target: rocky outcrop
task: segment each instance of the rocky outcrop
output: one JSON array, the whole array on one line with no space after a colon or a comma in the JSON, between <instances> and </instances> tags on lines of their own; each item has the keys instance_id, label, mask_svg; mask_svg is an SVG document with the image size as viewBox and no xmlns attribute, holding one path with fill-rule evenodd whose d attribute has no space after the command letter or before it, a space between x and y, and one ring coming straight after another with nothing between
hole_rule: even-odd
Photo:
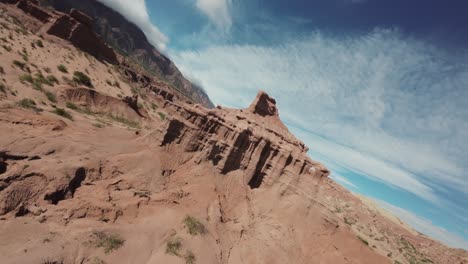
<instances>
[{"instance_id":1,"label":"rocky outcrop","mask_svg":"<svg viewBox=\"0 0 468 264\"><path fill-rule=\"evenodd\" d=\"M93 27L97 34L101 37L111 46L137 64L146 70L152 75L168 83L171 87L169 91L187 100L198 103L210 108L214 107L208 96L202 88L192 83L184 77L175 64L166 56L155 48L146 37L142 30L138 28L135 24L128 21L120 14L107 6L96 0L44 0L41 2L49 4L59 11L68 13L74 8L78 9L88 14L94 18Z\"/></svg>"},{"instance_id":2,"label":"rocky outcrop","mask_svg":"<svg viewBox=\"0 0 468 264\"><path fill-rule=\"evenodd\" d=\"M263 184L272 185L283 177L299 178L304 177L313 177L318 180L328 176L329 172L324 166L311 160L307 155L308 148L299 140L292 135L279 119L275 101L264 92L260 92L254 102L248 109L242 110L218 108L209 110L196 106L187 105L181 106L169 103L166 108L173 108L173 112L177 113L172 120L168 121L165 134L160 145L169 152L176 152L181 150L186 153L191 153L198 163L206 160L211 161L221 174L228 174L232 172L241 171L245 178L245 183L253 189L261 187Z\"/></svg>"},{"instance_id":3,"label":"rocky outcrop","mask_svg":"<svg viewBox=\"0 0 468 264\"><path fill-rule=\"evenodd\" d=\"M95 113L104 113L116 117L138 122L142 118L148 117L147 111L138 107L138 97L126 97L121 100L113 97L102 94L96 91L84 88L71 88L63 91L61 97L68 102L71 102L75 104L79 107Z\"/></svg>"},{"instance_id":4,"label":"rocky outcrop","mask_svg":"<svg viewBox=\"0 0 468 264\"><path fill-rule=\"evenodd\" d=\"M19 1L7 1L7 3L13 3L17 2L17 7L27 13L39 20L43 22L48 22L52 17L48 12L43 9L39 7L39 5L38 1L32 0L21 0Z\"/></svg>"},{"instance_id":5,"label":"rocky outcrop","mask_svg":"<svg viewBox=\"0 0 468 264\"><path fill-rule=\"evenodd\" d=\"M154 80L150 77L142 73L135 71L129 64L121 63L121 67L123 75L130 81L137 84L145 90L144 92L151 93L154 95L162 97L165 100L172 102L176 99L180 99L171 92L170 86L163 82Z\"/></svg>"},{"instance_id":6,"label":"rocky outcrop","mask_svg":"<svg viewBox=\"0 0 468 264\"><path fill-rule=\"evenodd\" d=\"M113 49L107 46L103 40L95 34L92 28L92 19L85 14L77 10L73 9L69 14L62 14L58 17L54 19L53 23L47 31L48 34L54 35L69 41L78 48L92 55L98 59L106 61L113 64L118 64L117 57Z\"/></svg>"}]
</instances>

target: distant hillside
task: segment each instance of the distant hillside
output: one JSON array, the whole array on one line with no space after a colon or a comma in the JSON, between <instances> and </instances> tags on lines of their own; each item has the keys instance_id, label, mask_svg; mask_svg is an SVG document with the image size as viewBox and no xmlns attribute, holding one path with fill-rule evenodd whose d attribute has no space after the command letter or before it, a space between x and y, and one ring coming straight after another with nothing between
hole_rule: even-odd
<instances>
[{"instance_id":1,"label":"distant hillside","mask_svg":"<svg viewBox=\"0 0 468 264\"><path fill-rule=\"evenodd\" d=\"M42 4L53 6L55 9L64 12L69 12L71 8L76 8L85 12L94 18L93 28L106 42L119 52L138 64L148 71L170 84L177 90L195 102L200 103L208 107L214 107L208 96L201 88L193 84L184 77L173 62L154 47L150 43L143 32L134 24L130 22L117 12L95 0L41 0Z\"/></svg>"}]
</instances>

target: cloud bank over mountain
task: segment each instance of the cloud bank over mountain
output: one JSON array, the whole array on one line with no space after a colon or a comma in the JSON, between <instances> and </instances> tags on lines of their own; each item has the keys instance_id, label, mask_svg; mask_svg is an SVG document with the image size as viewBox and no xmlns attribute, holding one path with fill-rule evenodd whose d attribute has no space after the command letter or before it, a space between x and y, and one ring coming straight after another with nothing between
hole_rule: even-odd
<instances>
[{"instance_id":1,"label":"cloud bank over mountain","mask_svg":"<svg viewBox=\"0 0 468 264\"><path fill-rule=\"evenodd\" d=\"M167 44L169 40L167 36L160 31L150 20L149 12L146 5L145 0L133 0L129 5L129 1L123 0L98 0L123 15L127 19L135 24L141 28L151 43L161 50L165 50Z\"/></svg>"}]
</instances>

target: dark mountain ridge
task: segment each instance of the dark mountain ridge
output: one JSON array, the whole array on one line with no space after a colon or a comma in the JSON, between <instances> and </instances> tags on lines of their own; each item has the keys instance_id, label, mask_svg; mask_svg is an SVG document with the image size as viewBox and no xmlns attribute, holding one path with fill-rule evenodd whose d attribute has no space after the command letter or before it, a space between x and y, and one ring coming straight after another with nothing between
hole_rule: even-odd
<instances>
[{"instance_id":1,"label":"dark mountain ridge","mask_svg":"<svg viewBox=\"0 0 468 264\"><path fill-rule=\"evenodd\" d=\"M208 96L203 89L187 80L170 59L155 48L149 41L141 29L117 12L96 0L82 0L78 1L72 0L41 0L42 5L50 6L59 11L67 13L73 8L83 11L93 18L93 29L99 35L112 47L117 51L129 59L129 61L137 64L150 73L165 81L182 95L193 102L202 104L207 107L214 107Z\"/></svg>"}]
</instances>

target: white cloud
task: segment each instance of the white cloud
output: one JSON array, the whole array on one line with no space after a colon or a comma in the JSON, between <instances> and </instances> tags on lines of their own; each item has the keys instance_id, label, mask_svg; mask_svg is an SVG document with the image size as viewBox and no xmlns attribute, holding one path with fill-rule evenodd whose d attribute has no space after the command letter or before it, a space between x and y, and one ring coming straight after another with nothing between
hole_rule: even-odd
<instances>
[{"instance_id":1,"label":"white cloud","mask_svg":"<svg viewBox=\"0 0 468 264\"><path fill-rule=\"evenodd\" d=\"M332 160L341 162L340 166L360 172L369 177L415 194L431 202L439 202L438 194L445 192L449 196L453 190L466 197L468 193L468 182L465 172L467 168L465 155L468 151L468 110L465 105L468 97L468 60L466 54L460 52L456 58L417 40L403 38L396 30L377 30L360 37L339 39L315 33L301 40L290 40L278 46L232 45L214 46L198 51L187 51L173 54L173 58L185 75L195 77L207 91L214 102L233 107L247 107L259 89L264 89L277 99L281 116L287 123L310 131L299 136L310 146L312 157L317 151ZM326 140L314 138L314 135L326 136ZM338 142L337 146L330 147L331 142Z\"/></svg>"},{"instance_id":2,"label":"white cloud","mask_svg":"<svg viewBox=\"0 0 468 264\"><path fill-rule=\"evenodd\" d=\"M231 27L232 23L232 19L230 11L231 4L231 0L196 0L196 7L209 18L212 23L213 23L219 28L226 31Z\"/></svg>"},{"instance_id":3,"label":"white cloud","mask_svg":"<svg viewBox=\"0 0 468 264\"><path fill-rule=\"evenodd\" d=\"M355 189L358 189L358 187L354 184L348 180L344 177L332 172L332 173L329 177L334 180L349 187L351 187Z\"/></svg>"},{"instance_id":4,"label":"white cloud","mask_svg":"<svg viewBox=\"0 0 468 264\"><path fill-rule=\"evenodd\" d=\"M153 25L150 19L148 11L146 5L145 0L135 0L131 1L131 3L127 0L97 0L110 7L121 14L127 19L131 22L137 25L145 34L149 41L159 49L164 51L169 40L167 36L162 33L157 27Z\"/></svg>"},{"instance_id":5,"label":"white cloud","mask_svg":"<svg viewBox=\"0 0 468 264\"><path fill-rule=\"evenodd\" d=\"M321 160L333 157L325 162L333 172L339 173L343 170L349 170L372 179L376 180L415 194L426 200L436 203L440 203L439 198L434 194L433 189L425 184L414 175L393 165L379 159L359 152L347 147L324 139L314 135L300 130L294 129L295 134L307 142L314 148L313 152L322 155Z\"/></svg>"},{"instance_id":6,"label":"white cloud","mask_svg":"<svg viewBox=\"0 0 468 264\"><path fill-rule=\"evenodd\" d=\"M416 230L424 234L436 239L445 244L451 247L458 248L462 248L468 251L468 242L461 237L457 235L453 234L449 232L445 229L434 225L431 221L416 215L404 209L380 200L375 201L384 209L394 214L398 217L403 221L408 224Z\"/></svg>"}]
</instances>

